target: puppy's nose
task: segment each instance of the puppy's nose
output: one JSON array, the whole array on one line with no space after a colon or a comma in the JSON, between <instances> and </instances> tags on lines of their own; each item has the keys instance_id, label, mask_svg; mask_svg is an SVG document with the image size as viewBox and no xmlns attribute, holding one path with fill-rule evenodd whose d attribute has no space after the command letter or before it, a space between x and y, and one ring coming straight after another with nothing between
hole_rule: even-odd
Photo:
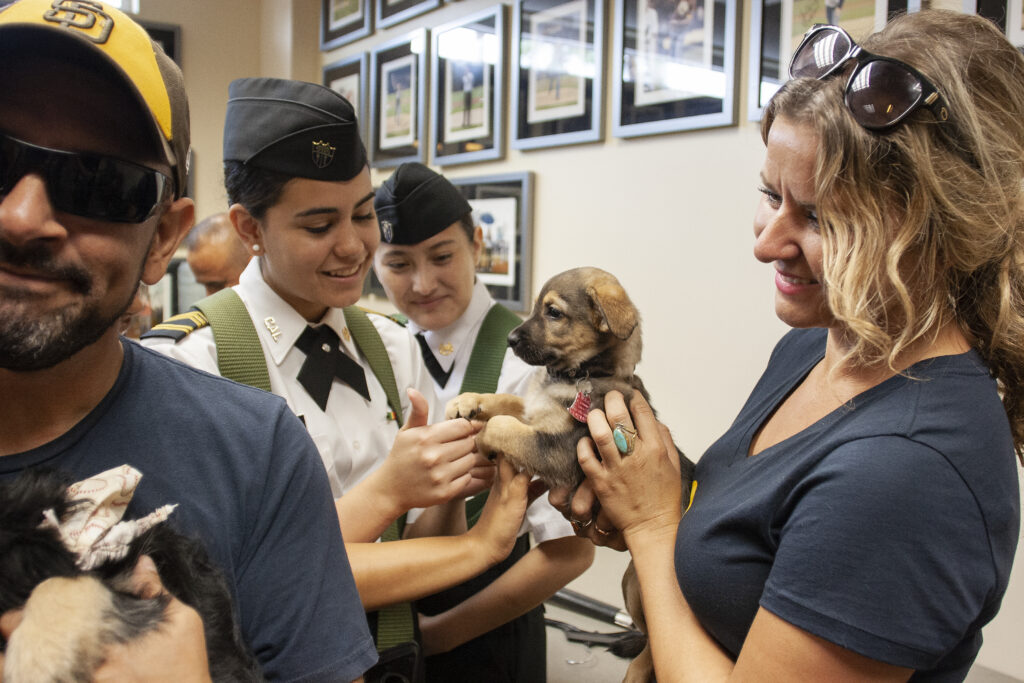
<instances>
[{"instance_id":1,"label":"puppy's nose","mask_svg":"<svg viewBox=\"0 0 1024 683\"><path fill-rule=\"evenodd\" d=\"M522 339L521 334L521 326L515 328L509 333L508 337L508 341L509 345L513 350L516 349L521 342Z\"/></svg>"}]
</instances>

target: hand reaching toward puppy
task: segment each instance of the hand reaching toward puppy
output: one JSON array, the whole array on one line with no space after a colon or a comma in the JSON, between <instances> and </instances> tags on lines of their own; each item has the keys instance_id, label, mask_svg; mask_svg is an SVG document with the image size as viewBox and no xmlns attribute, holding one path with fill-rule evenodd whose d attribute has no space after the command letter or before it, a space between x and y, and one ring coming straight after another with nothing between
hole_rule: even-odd
<instances>
[{"instance_id":1,"label":"hand reaching toward puppy","mask_svg":"<svg viewBox=\"0 0 1024 683\"><path fill-rule=\"evenodd\" d=\"M460 497L466 497L487 489L493 479L494 465L475 452L475 436L480 426L465 420L447 420L428 426L429 405L423 395L412 388L407 391L413 408L399 433L388 457L380 469L387 473L386 480L393 491L393 495L406 510L415 507L428 507Z\"/></svg>"},{"instance_id":2,"label":"hand reaching toward puppy","mask_svg":"<svg viewBox=\"0 0 1024 683\"><path fill-rule=\"evenodd\" d=\"M526 474L516 472L514 467L504 457L499 456L497 462L497 474L478 522L466 533L480 544L483 556L489 559L489 564L494 564L506 558L512 550L529 503L540 494L541 489L531 484Z\"/></svg>"},{"instance_id":3,"label":"hand reaching toward puppy","mask_svg":"<svg viewBox=\"0 0 1024 683\"><path fill-rule=\"evenodd\" d=\"M409 388L408 393L412 408L387 457L382 464L354 488L335 502L346 541L367 542L375 540L393 520L413 508L426 508L474 495L488 488L493 480L494 465L475 451L475 438L480 426L467 420L447 420L428 426L429 404L419 391Z\"/></svg>"}]
</instances>

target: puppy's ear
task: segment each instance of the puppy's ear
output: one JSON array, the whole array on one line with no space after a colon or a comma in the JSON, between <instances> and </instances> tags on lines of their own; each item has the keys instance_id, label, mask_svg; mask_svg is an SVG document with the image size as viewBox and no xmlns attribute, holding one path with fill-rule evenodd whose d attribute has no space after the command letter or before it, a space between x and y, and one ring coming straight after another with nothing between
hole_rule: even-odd
<instances>
[{"instance_id":1,"label":"puppy's ear","mask_svg":"<svg viewBox=\"0 0 1024 683\"><path fill-rule=\"evenodd\" d=\"M593 282L586 288L587 293L591 300L598 318L596 328L602 332L610 332L619 339L624 340L630 337L639 322L637 310L620 284L612 278L605 281Z\"/></svg>"}]
</instances>

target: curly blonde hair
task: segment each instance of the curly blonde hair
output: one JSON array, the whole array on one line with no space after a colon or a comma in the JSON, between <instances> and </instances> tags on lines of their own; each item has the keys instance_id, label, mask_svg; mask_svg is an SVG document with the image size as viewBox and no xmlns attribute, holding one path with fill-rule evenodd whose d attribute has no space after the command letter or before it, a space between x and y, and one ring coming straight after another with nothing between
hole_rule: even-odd
<instances>
[{"instance_id":1,"label":"curly blonde hair","mask_svg":"<svg viewBox=\"0 0 1024 683\"><path fill-rule=\"evenodd\" d=\"M776 117L809 126L818 134L815 200L822 232L824 277L831 313L847 329L851 344L845 361L860 366L886 365L894 371L897 357L914 343L928 339L949 322L955 322L976 348L999 385L1018 456L1024 463L1024 58L987 19L948 11L930 10L898 17L860 44L870 52L899 59L915 67L938 87L948 104L950 120L942 124L923 108L895 128L880 133L861 128L844 104L845 76L823 80L799 79L787 83L766 107L761 134L765 141Z\"/></svg>"}]
</instances>

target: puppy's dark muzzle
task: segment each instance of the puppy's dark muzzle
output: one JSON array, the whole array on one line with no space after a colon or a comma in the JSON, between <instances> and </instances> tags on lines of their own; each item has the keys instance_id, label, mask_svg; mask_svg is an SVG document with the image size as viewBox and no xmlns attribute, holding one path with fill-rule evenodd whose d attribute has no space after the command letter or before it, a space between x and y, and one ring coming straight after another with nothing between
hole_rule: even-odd
<instances>
[{"instance_id":1,"label":"puppy's dark muzzle","mask_svg":"<svg viewBox=\"0 0 1024 683\"><path fill-rule=\"evenodd\" d=\"M522 325L521 325L514 328L508 335L508 344L513 350L513 351L518 353L519 348L523 342Z\"/></svg>"},{"instance_id":2,"label":"puppy's dark muzzle","mask_svg":"<svg viewBox=\"0 0 1024 683\"><path fill-rule=\"evenodd\" d=\"M528 364L536 366L541 365L545 365L547 361L547 354L545 354L532 343L528 331L524 329L528 323L524 323L510 331L508 338L508 343L515 355Z\"/></svg>"}]
</instances>

